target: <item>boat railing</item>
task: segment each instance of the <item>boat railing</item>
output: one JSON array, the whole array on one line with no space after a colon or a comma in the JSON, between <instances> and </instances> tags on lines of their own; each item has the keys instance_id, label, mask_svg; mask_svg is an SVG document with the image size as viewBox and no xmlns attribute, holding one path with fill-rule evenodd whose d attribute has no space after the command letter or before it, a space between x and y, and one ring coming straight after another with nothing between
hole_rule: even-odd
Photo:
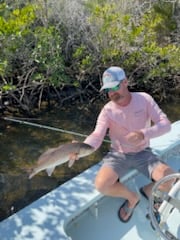
<instances>
[{"instance_id":1,"label":"boat railing","mask_svg":"<svg viewBox=\"0 0 180 240\"><path fill-rule=\"evenodd\" d=\"M177 233L179 226L176 224L179 224L180 199L180 173L173 173L159 180L153 187L149 202L150 202L149 212L151 220L152 225L156 231L162 238L163 239L168 240L170 239L175 240L177 239L175 235ZM166 183L171 183L172 187L170 188L169 192L163 192L160 190L160 186L165 184ZM155 206L156 198L157 198L162 202L158 208L157 209L153 206Z\"/></svg>"}]
</instances>

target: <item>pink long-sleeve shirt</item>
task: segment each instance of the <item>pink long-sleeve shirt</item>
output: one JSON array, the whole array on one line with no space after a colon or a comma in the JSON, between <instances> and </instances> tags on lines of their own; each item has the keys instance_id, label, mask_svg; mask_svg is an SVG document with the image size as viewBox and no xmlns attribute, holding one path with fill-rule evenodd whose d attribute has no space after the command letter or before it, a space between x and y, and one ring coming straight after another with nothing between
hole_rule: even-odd
<instances>
[{"instance_id":1,"label":"pink long-sleeve shirt","mask_svg":"<svg viewBox=\"0 0 180 240\"><path fill-rule=\"evenodd\" d=\"M104 106L99 115L97 121L95 129L85 140L84 142L90 145L96 149L99 148L107 132L111 141L111 147L117 151L126 153L131 152L138 152L144 149L149 146L149 139L162 135L170 130L170 122L165 114L164 114L155 101L149 94L141 92L135 92L131 93L132 97L130 102L127 106L123 107L118 105L112 101L110 101ZM136 131L142 131L144 135L144 138L141 143L137 146L130 144L125 137L129 133Z\"/></svg>"}]
</instances>

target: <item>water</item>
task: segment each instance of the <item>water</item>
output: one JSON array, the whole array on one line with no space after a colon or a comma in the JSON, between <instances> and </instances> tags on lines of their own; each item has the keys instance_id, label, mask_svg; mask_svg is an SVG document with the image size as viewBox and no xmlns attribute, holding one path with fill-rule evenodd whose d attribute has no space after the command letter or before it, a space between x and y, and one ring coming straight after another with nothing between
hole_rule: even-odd
<instances>
[{"instance_id":1,"label":"water","mask_svg":"<svg viewBox=\"0 0 180 240\"><path fill-rule=\"evenodd\" d=\"M28 170L31 169L41 153L48 149L73 140L83 141L85 137L80 137L75 135L58 132L42 128L35 127L23 124L16 123L9 121L1 120L0 125L0 150L1 154L0 163L0 220L3 219L34 201L46 193L50 191L69 179L75 176L84 170L101 160L108 148L108 144L104 143L98 151L87 157L76 162L76 163L72 168L68 168L67 164L57 167L52 176L48 177L45 171L40 173L30 180L28 178ZM77 106L73 106L70 108L66 108L52 109L46 112L41 113L34 119L23 119L26 121L55 127L87 135L94 129L97 116L102 106L102 103L87 108L85 107L81 108ZM163 110L167 113L171 121L175 121L179 119L180 113L179 104L177 103L161 106Z\"/></svg>"}]
</instances>

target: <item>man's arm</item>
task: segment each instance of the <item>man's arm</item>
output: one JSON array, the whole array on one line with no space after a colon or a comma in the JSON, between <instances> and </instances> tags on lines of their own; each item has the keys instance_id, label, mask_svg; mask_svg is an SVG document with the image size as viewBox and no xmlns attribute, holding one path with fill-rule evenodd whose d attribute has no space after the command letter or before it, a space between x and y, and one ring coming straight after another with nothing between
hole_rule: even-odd
<instances>
[{"instance_id":1,"label":"man's arm","mask_svg":"<svg viewBox=\"0 0 180 240\"><path fill-rule=\"evenodd\" d=\"M109 122L107 114L105 108L103 108L100 113L97 120L95 130L85 139L84 143L86 143L95 148L96 151L100 146L101 145L104 138L106 134L107 130L109 126Z\"/></svg>"},{"instance_id":2,"label":"man's arm","mask_svg":"<svg viewBox=\"0 0 180 240\"><path fill-rule=\"evenodd\" d=\"M147 128L141 129L141 131L144 135L145 138L149 138L148 139L157 137L166 133L171 130L171 124L165 113L163 112L153 98L149 95L147 95L148 105L148 113L153 123L153 125L152 126Z\"/></svg>"}]
</instances>

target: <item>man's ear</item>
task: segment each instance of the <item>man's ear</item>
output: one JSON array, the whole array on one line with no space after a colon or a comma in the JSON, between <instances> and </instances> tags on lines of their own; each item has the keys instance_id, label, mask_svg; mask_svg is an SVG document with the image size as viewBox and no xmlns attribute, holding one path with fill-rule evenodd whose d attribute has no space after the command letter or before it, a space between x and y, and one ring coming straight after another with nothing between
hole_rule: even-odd
<instances>
[{"instance_id":1,"label":"man's ear","mask_svg":"<svg viewBox=\"0 0 180 240\"><path fill-rule=\"evenodd\" d=\"M128 84L128 79L127 78L123 80L123 82L127 88Z\"/></svg>"}]
</instances>

